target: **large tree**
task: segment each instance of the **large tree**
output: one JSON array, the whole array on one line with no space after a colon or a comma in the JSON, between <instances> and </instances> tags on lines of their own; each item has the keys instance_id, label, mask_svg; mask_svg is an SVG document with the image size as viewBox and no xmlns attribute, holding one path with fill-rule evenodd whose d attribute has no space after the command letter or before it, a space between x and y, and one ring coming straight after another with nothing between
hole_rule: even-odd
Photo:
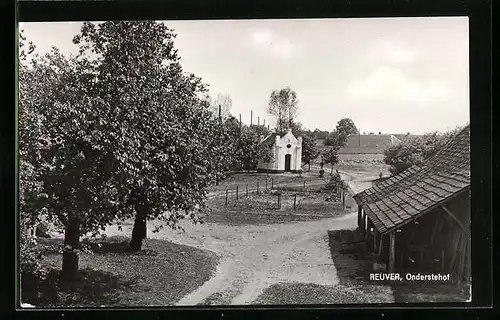
<instances>
[{"instance_id":1,"label":"large tree","mask_svg":"<svg viewBox=\"0 0 500 320\"><path fill-rule=\"evenodd\" d=\"M18 99L19 114L18 129L19 134L18 138L19 146L19 210L20 233L19 237L20 247L20 263L21 279L24 285L30 281L23 281L27 278L43 278L46 274L46 270L41 263L41 252L37 246L35 240L31 237L30 230L38 221L42 213L42 208L39 203L38 196L42 191L42 184L40 180L39 173L36 168L38 160L38 138L41 134L42 126L42 116L37 111L37 105L32 97L36 93L29 89L37 85L37 80L30 66L30 60L35 47L32 42L27 43L22 31L20 32L18 52L19 56L18 63L18 70L19 90L24 99L22 106Z\"/></svg>"},{"instance_id":2,"label":"large tree","mask_svg":"<svg viewBox=\"0 0 500 320\"><path fill-rule=\"evenodd\" d=\"M298 101L296 92L289 87L278 90L273 90L270 96L267 112L276 118L276 125L279 132L281 132L291 127L292 124L297 114L298 110Z\"/></svg>"},{"instance_id":3,"label":"large tree","mask_svg":"<svg viewBox=\"0 0 500 320\"><path fill-rule=\"evenodd\" d=\"M20 199L22 216L28 214L36 219L43 213L64 230L63 276L68 279L73 279L78 269L78 253L80 236L88 232L94 232L110 223L117 213L114 204L118 199L116 189L109 182L115 161L105 147L101 120L93 112L98 103L89 93L87 84L89 77L84 66L74 59L67 60L56 48L43 57L34 57L31 65L20 67L19 116L19 136L21 195ZM27 178L33 179L26 185Z\"/></svg>"},{"instance_id":4,"label":"large tree","mask_svg":"<svg viewBox=\"0 0 500 320\"><path fill-rule=\"evenodd\" d=\"M342 119L338 121L336 129L339 133L339 134L347 136L354 134L358 134L358 130L356 126L355 125L353 120L349 118L342 118Z\"/></svg>"},{"instance_id":5,"label":"large tree","mask_svg":"<svg viewBox=\"0 0 500 320\"><path fill-rule=\"evenodd\" d=\"M338 121L337 125L335 130L328 134L325 139L324 144L328 146L336 147L337 149L345 145L348 136L354 134L358 134L359 132L354 123L351 119L347 118L343 118Z\"/></svg>"},{"instance_id":6,"label":"large tree","mask_svg":"<svg viewBox=\"0 0 500 320\"><path fill-rule=\"evenodd\" d=\"M129 250L140 250L147 231L146 220L160 218L168 227L177 228L179 219L185 215L198 222L198 213L205 210L206 186L223 178L228 162L223 161L228 145L221 121L210 112L209 102L202 98L207 91L200 78L183 71L174 44L175 33L162 23L151 21L122 21L97 24L84 23L80 34L75 37L74 42L80 45L81 58L93 69L94 93L101 103L97 112L101 120L106 123L107 148L119 163L113 170L115 184L122 200L116 205L120 207L123 219L136 216Z\"/></svg>"}]
</instances>

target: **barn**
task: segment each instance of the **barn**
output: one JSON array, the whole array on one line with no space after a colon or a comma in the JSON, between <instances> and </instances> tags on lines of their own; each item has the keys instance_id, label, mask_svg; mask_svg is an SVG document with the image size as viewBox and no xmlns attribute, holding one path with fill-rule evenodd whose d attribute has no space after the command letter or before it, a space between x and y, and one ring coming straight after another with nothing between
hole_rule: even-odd
<instances>
[{"instance_id":1,"label":"barn","mask_svg":"<svg viewBox=\"0 0 500 320\"><path fill-rule=\"evenodd\" d=\"M456 281L470 280L470 149L469 126L466 126L443 148L420 166L413 166L401 173L355 195L354 198L358 206L358 227L368 244L368 248L383 261L387 263L390 272L412 268L428 272L432 271L450 273Z\"/></svg>"},{"instance_id":2,"label":"barn","mask_svg":"<svg viewBox=\"0 0 500 320\"><path fill-rule=\"evenodd\" d=\"M399 143L400 141L395 135L389 134L371 134L365 135L358 134L360 135L352 135L348 136L345 145L338 150L339 163L360 162L383 162L384 156L384 150L389 147Z\"/></svg>"},{"instance_id":3,"label":"barn","mask_svg":"<svg viewBox=\"0 0 500 320\"><path fill-rule=\"evenodd\" d=\"M278 133L274 133L263 139L261 143L264 146L272 149L272 153L273 155L271 161L267 162L262 159L259 159L257 172L279 173L286 172L298 173L302 172L302 137L295 137L289 128L287 133L281 137Z\"/></svg>"}]
</instances>

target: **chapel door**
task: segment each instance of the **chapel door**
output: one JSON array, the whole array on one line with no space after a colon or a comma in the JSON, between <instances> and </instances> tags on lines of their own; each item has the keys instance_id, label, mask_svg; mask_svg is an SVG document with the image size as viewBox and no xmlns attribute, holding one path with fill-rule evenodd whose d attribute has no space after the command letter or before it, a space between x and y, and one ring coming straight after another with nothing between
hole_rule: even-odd
<instances>
[{"instance_id":1,"label":"chapel door","mask_svg":"<svg viewBox=\"0 0 500 320\"><path fill-rule=\"evenodd\" d=\"M289 154L285 155L285 170L286 172L290 172L291 170L291 156L292 155Z\"/></svg>"}]
</instances>

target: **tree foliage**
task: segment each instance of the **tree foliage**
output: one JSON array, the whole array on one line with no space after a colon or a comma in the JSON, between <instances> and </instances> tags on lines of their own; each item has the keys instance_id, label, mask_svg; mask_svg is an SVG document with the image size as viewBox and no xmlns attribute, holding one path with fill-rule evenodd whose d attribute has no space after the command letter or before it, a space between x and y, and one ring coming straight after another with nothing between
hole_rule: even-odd
<instances>
[{"instance_id":1,"label":"tree foliage","mask_svg":"<svg viewBox=\"0 0 500 320\"><path fill-rule=\"evenodd\" d=\"M308 164L310 166L312 160L316 159L320 154L319 150L316 144L316 138L314 134L314 133L309 132L311 133L307 133L302 136L302 161L304 164Z\"/></svg>"},{"instance_id":2,"label":"tree foliage","mask_svg":"<svg viewBox=\"0 0 500 320\"><path fill-rule=\"evenodd\" d=\"M332 167L332 173L333 171L333 166L338 163L338 157L336 148L332 147L333 148L329 148L323 152L322 157L322 162L325 164L330 164Z\"/></svg>"},{"instance_id":3,"label":"tree foliage","mask_svg":"<svg viewBox=\"0 0 500 320\"><path fill-rule=\"evenodd\" d=\"M416 136L405 139L400 143L389 147L384 151L384 162L389 165L391 174L396 175L414 165L420 165L425 161L434 155L456 135L462 128L457 128L445 133L433 132L420 136Z\"/></svg>"},{"instance_id":4,"label":"tree foliage","mask_svg":"<svg viewBox=\"0 0 500 320\"><path fill-rule=\"evenodd\" d=\"M134 249L140 249L146 230L145 219L161 218L167 226L175 228L179 219L185 214L198 222L198 212L203 211L207 185L222 179L228 165L225 153L230 149L229 134L218 118L210 112L208 103L201 98L207 89L200 79L183 71L173 44L175 34L161 23L150 21L124 22L84 23L80 33L73 39L80 49L78 57L67 59L55 49L44 57L34 59L32 66L20 66L19 132L20 164L20 179L22 215L37 216L41 210L52 220L61 225L65 233L65 250L63 256L63 273L73 279L78 267L78 252L80 236L88 232L96 233L117 218L123 220L136 216L131 245ZM22 44L20 56L24 60Z\"/></svg>"},{"instance_id":5,"label":"tree foliage","mask_svg":"<svg viewBox=\"0 0 500 320\"><path fill-rule=\"evenodd\" d=\"M343 134L336 130L335 130L330 133L329 133L324 141L324 145L339 148L345 145L345 144L347 140L347 135Z\"/></svg>"},{"instance_id":6,"label":"tree foliage","mask_svg":"<svg viewBox=\"0 0 500 320\"><path fill-rule=\"evenodd\" d=\"M338 121L337 125L336 130L339 134L347 136L354 134L358 134L359 132L352 119L348 118L342 118L342 119Z\"/></svg>"},{"instance_id":7,"label":"tree foliage","mask_svg":"<svg viewBox=\"0 0 500 320\"><path fill-rule=\"evenodd\" d=\"M296 92L289 87L278 90L273 90L270 96L267 112L275 117L277 127L279 132L282 132L288 128L290 128L297 114L298 110L298 101Z\"/></svg>"},{"instance_id":8,"label":"tree foliage","mask_svg":"<svg viewBox=\"0 0 500 320\"><path fill-rule=\"evenodd\" d=\"M135 215L136 221L130 249L139 250L146 232L145 219L161 218L169 227L177 228L179 219L185 214L198 222L198 213L205 210L204 202L207 185L222 179L227 164L224 160L224 153L227 149L226 136L219 119L210 112L209 103L201 98L208 91L200 78L183 71L174 44L175 33L163 24L152 21L121 21L98 24L84 23L80 34L75 37L74 42L80 45L81 57L93 70L96 95L101 103L99 107L99 117L106 125L105 137L109 149L119 163L113 169L115 181L122 199L123 219ZM92 53L98 57L93 61L88 58Z\"/></svg>"},{"instance_id":9,"label":"tree foliage","mask_svg":"<svg viewBox=\"0 0 500 320\"><path fill-rule=\"evenodd\" d=\"M337 125L335 130L328 134L325 139L324 144L327 146L331 146L339 148L345 145L348 136L354 134L358 134L359 132L354 123L351 119L347 118L343 118L338 121Z\"/></svg>"}]
</instances>

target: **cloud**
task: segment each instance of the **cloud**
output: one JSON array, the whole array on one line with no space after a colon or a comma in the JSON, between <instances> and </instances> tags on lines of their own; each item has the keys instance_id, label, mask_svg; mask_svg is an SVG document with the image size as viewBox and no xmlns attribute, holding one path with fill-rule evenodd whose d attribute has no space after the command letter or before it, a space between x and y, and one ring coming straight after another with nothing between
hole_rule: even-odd
<instances>
[{"instance_id":1,"label":"cloud","mask_svg":"<svg viewBox=\"0 0 500 320\"><path fill-rule=\"evenodd\" d=\"M449 99L452 95L452 90L448 87L439 83L423 83L415 79L408 78L401 69L391 67L383 66L377 68L365 78L352 81L348 86L348 95L350 99L360 101L385 101L414 102L421 103Z\"/></svg>"},{"instance_id":2,"label":"cloud","mask_svg":"<svg viewBox=\"0 0 500 320\"><path fill-rule=\"evenodd\" d=\"M411 63L417 60L417 56L415 52L409 50L399 45L397 45L389 41L385 40L375 44L374 46L367 51L367 60L386 61L400 63Z\"/></svg>"},{"instance_id":3,"label":"cloud","mask_svg":"<svg viewBox=\"0 0 500 320\"><path fill-rule=\"evenodd\" d=\"M258 43L270 43L272 39L272 33L268 30L260 30L253 33L253 40Z\"/></svg>"},{"instance_id":4,"label":"cloud","mask_svg":"<svg viewBox=\"0 0 500 320\"><path fill-rule=\"evenodd\" d=\"M288 58L292 56L297 52L297 46L293 45L288 39L280 37L269 30L264 29L253 32L252 37L253 42L256 46L257 49L270 55L277 58Z\"/></svg>"}]
</instances>

